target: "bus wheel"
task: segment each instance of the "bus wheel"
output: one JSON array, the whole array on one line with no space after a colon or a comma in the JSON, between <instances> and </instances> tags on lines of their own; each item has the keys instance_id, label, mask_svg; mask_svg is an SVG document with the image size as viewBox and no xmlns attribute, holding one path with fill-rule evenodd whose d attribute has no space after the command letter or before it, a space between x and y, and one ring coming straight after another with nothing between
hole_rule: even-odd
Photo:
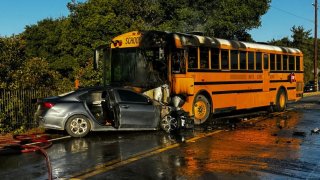
<instances>
[{"instance_id":1,"label":"bus wheel","mask_svg":"<svg viewBox=\"0 0 320 180\"><path fill-rule=\"evenodd\" d=\"M197 95L195 99L193 104L194 120L194 124L203 124L209 118L210 112L210 104L208 100L205 96L201 95Z\"/></svg>"},{"instance_id":2,"label":"bus wheel","mask_svg":"<svg viewBox=\"0 0 320 180\"><path fill-rule=\"evenodd\" d=\"M277 94L276 99L276 100L275 110L278 112L284 111L286 108L287 101L287 97L285 91L282 89L280 89Z\"/></svg>"}]
</instances>

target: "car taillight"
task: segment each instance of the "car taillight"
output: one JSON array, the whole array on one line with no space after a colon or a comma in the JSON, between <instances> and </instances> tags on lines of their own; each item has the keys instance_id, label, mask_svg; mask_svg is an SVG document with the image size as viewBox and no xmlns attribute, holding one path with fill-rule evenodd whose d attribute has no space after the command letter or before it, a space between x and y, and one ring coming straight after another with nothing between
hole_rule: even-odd
<instances>
[{"instance_id":1,"label":"car taillight","mask_svg":"<svg viewBox=\"0 0 320 180\"><path fill-rule=\"evenodd\" d=\"M55 104L50 102L44 102L43 105L43 107L48 109L52 108Z\"/></svg>"}]
</instances>

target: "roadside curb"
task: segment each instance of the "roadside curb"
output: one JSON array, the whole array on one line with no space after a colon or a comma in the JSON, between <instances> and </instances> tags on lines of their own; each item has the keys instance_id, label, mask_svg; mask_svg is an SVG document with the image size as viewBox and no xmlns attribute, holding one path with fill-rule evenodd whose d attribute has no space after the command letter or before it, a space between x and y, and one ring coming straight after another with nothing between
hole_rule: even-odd
<instances>
[{"instance_id":1,"label":"roadside curb","mask_svg":"<svg viewBox=\"0 0 320 180\"><path fill-rule=\"evenodd\" d=\"M319 96L320 95L320 91L316 92L313 92L303 93L303 97L317 96Z\"/></svg>"}]
</instances>

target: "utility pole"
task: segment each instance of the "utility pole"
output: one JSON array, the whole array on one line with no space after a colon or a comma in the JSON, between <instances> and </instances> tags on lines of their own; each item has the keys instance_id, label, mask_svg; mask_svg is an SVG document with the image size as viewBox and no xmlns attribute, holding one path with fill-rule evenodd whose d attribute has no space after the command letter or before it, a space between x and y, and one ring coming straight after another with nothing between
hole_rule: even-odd
<instances>
[{"instance_id":1,"label":"utility pole","mask_svg":"<svg viewBox=\"0 0 320 180\"><path fill-rule=\"evenodd\" d=\"M317 36L317 17L318 5L318 1L316 0L315 1L314 5L315 9L315 20L314 25L315 23L314 34L314 77L315 91L318 91L318 70L317 65L318 53Z\"/></svg>"}]
</instances>

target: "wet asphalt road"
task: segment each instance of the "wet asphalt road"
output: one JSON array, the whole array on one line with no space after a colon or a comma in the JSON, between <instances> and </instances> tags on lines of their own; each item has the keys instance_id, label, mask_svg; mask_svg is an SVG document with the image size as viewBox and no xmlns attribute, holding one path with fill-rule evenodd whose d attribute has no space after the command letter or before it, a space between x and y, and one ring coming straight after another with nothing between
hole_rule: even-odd
<instances>
[{"instance_id":1,"label":"wet asphalt road","mask_svg":"<svg viewBox=\"0 0 320 180\"><path fill-rule=\"evenodd\" d=\"M320 134L311 134L311 129L320 128L320 96L306 97L299 102L289 105L289 111L271 116L263 115L249 119L243 118L243 123L219 125L213 130L196 129L195 131L187 131L177 135L169 135L162 132L111 132L91 133L87 138L68 138L63 140L55 141L47 151L50 158L53 172L53 177L58 179L65 178L112 179L320 179ZM24 154L0 156L0 179L47 179L47 169L44 158L40 153L28 153Z\"/></svg>"}]
</instances>

